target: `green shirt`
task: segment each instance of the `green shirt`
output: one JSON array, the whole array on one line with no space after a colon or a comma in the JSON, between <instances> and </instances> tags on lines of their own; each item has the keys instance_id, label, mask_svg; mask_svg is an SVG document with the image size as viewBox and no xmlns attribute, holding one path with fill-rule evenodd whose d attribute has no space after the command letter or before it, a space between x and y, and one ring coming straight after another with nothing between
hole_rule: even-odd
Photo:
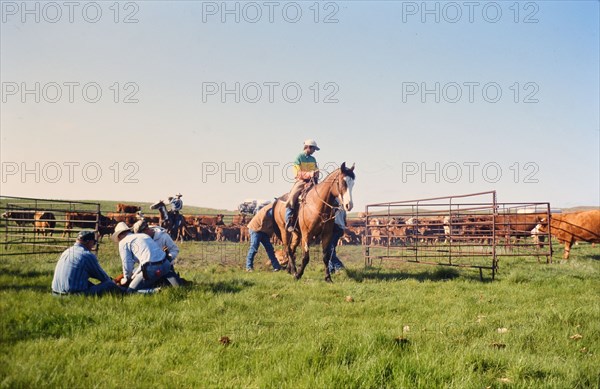
<instances>
[{"instance_id":1,"label":"green shirt","mask_svg":"<svg viewBox=\"0 0 600 389\"><path fill-rule=\"evenodd\" d=\"M317 162L315 158L311 155L307 155L307 154L303 152L298 155L294 161L294 170L297 179L306 179L306 177L302 177L299 172L310 172L318 170Z\"/></svg>"}]
</instances>

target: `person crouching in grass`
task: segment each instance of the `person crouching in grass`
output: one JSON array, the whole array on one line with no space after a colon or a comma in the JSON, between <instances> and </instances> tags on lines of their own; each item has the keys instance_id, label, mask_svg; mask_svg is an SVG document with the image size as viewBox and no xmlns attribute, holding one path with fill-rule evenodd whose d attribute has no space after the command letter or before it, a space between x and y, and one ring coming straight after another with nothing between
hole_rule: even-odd
<instances>
[{"instance_id":1,"label":"person crouching in grass","mask_svg":"<svg viewBox=\"0 0 600 389\"><path fill-rule=\"evenodd\" d=\"M85 230L78 233L75 244L62 253L56 266L52 283L52 293L58 296L63 295L76 294L93 295L97 296L111 292L122 292L122 290L108 275L101 267L96 256L90 251L97 243L94 231L89 230ZM99 281L101 283L95 284L88 280L91 278Z\"/></svg>"}]
</instances>

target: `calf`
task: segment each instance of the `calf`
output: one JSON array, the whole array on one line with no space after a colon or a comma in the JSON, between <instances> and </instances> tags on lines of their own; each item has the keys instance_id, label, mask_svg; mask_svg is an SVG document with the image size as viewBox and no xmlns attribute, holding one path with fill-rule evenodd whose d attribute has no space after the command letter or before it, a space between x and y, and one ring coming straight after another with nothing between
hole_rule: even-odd
<instances>
[{"instance_id":1,"label":"calf","mask_svg":"<svg viewBox=\"0 0 600 389\"><path fill-rule=\"evenodd\" d=\"M240 229L240 242L249 242L250 238L249 237L249 230L247 226L241 226Z\"/></svg>"},{"instance_id":2,"label":"calf","mask_svg":"<svg viewBox=\"0 0 600 389\"><path fill-rule=\"evenodd\" d=\"M45 236L49 235L52 236L54 229L56 225L56 219L53 213L44 211L35 212L34 219L35 219L34 224L34 233L38 234Z\"/></svg>"},{"instance_id":3,"label":"calf","mask_svg":"<svg viewBox=\"0 0 600 389\"><path fill-rule=\"evenodd\" d=\"M224 241L239 242L240 231L240 227L231 227L217 226L215 232L216 230L216 240L222 242Z\"/></svg>"}]
</instances>

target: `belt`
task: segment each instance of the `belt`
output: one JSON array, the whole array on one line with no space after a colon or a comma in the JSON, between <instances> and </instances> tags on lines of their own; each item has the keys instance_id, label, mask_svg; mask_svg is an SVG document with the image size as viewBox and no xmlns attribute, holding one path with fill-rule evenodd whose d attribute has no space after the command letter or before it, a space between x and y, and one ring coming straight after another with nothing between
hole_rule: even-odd
<instances>
[{"instance_id":1,"label":"belt","mask_svg":"<svg viewBox=\"0 0 600 389\"><path fill-rule=\"evenodd\" d=\"M168 260L165 258L163 260L155 262L148 262L147 261L146 266L159 265L164 263Z\"/></svg>"}]
</instances>

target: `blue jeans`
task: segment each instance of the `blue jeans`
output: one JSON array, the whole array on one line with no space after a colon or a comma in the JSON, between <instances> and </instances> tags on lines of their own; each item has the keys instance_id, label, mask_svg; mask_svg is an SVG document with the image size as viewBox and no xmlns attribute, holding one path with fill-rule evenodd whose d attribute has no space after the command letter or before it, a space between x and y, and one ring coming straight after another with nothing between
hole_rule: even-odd
<instances>
[{"instance_id":1,"label":"blue jeans","mask_svg":"<svg viewBox=\"0 0 600 389\"><path fill-rule=\"evenodd\" d=\"M154 288L158 281L165 277L171 276L171 265L170 261L166 260L161 264L155 265L151 264L147 266L146 271L148 279L144 279L141 269L138 271L134 271L131 282L130 281L128 292L134 291Z\"/></svg>"},{"instance_id":2,"label":"blue jeans","mask_svg":"<svg viewBox=\"0 0 600 389\"><path fill-rule=\"evenodd\" d=\"M99 296L106 293L117 292L122 292L122 290L117 286L113 280L108 280L98 284L94 284L90 282L87 284L91 287L81 293L88 295Z\"/></svg>"},{"instance_id":3,"label":"blue jeans","mask_svg":"<svg viewBox=\"0 0 600 389\"><path fill-rule=\"evenodd\" d=\"M250 237L250 247L247 255L246 262L246 269L253 269L254 259L258 251L259 245L262 244L266 251L269 258L274 269L281 269L281 267L275 256L274 249L270 241L269 235L263 232L258 231L254 231L250 229L249 231Z\"/></svg>"},{"instance_id":4,"label":"blue jeans","mask_svg":"<svg viewBox=\"0 0 600 389\"><path fill-rule=\"evenodd\" d=\"M336 248L339 240L343 235L344 231L339 227L335 225L331 241L329 247L331 251L331 255L328 267L330 272L335 272L336 270L340 270L344 268L343 264L337 256L336 252Z\"/></svg>"}]
</instances>

